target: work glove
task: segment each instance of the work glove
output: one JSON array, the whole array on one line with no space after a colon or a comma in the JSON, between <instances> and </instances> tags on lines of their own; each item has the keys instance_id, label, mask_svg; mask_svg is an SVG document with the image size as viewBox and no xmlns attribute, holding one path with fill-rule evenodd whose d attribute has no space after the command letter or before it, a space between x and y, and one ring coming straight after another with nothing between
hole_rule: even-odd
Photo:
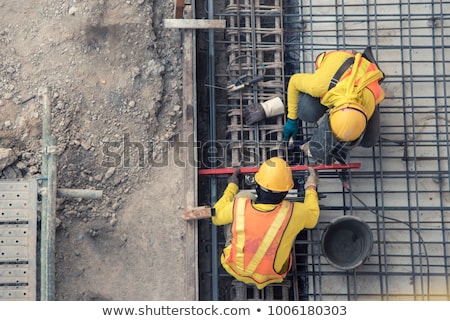
<instances>
[{"instance_id":1,"label":"work glove","mask_svg":"<svg viewBox=\"0 0 450 321\"><path fill-rule=\"evenodd\" d=\"M317 188L319 181L319 179L317 171L310 166L308 167L309 175L304 185L304 186L305 191L308 187L314 186L316 188Z\"/></svg>"},{"instance_id":2,"label":"work glove","mask_svg":"<svg viewBox=\"0 0 450 321\"><path fill-rule=\"evenodd\" d=\"M292 136L295 140L295 138L298 132L298 127L297 120L293 120L289 118L288 118L284 126L283 133L283 140L287 142Z\"/></svg>"},{"instance_id":3,"label":"work glove","mask_svg":"<svg viewBox=\"0 0 450 321\"><path fill-rule=\"evenodd\" d=\"M262 105L258 103L254 104L251 104L246 107L243 112L244 122L247 125L252 125L266 118L266 115L264 109Z\"/></svg>"},{"instance_id":4,"label":"work glove","mask_svg":"<svg viewBox=\"0 0 450 321\"><path fill-rule=\"evenodd\" d=\"M257 103L249 105L245 108L243 112L244 122L247 125L252 125L266 118L275 117L273 116L281 115L285 113L285 109L282 100L278 97L271 99L262 103Z\"/></svg>"},{"instance_id":5,"label":"work glove","mask_svg":"<svg viewBox=\"0 0 450 321\"><path fill-rule=\"evenodd\" d=\"M308 157L312 157L312 154L311 154L309 146L310 142L306 142L306 143L300 146L300 148Z\"/></svg>"},{"instance_id":6,"label":"work glove","mask_svg":"<svg viewBox=\"0 0 450 321\"><path fill-rule=\"evenodd\" d=\"M239 167L235 169L232 175L228 178L227 182L229 183L227 184L233 183L239 186L239 180L238 176L240 172L240 168Z\"/></svg>"}]
</instances>

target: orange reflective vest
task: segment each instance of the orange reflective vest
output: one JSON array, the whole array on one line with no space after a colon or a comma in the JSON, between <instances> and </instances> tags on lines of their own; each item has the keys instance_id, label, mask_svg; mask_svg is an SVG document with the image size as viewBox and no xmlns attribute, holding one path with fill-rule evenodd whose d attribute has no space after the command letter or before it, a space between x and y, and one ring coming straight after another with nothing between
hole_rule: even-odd
<instances>
[{"instance_id":1,"label":"orange reflective vest","mask_svg":"<svg viewBox=\"0 0 450 321\"><path fill-rule=\"evenodd\" d=\"M292 215L293 208L293 204L287 201L283 201L273 210L269 212L261 212L253 208L251 200L247 198L237 198L234 203L233 213L232 234L232 241L230 245L224 249L221 258L222 265L227 272L238 280L248 284L254 284L259 290L271 283L281 283L291 267L293 258L289 257L288 267L285 272L279 273L274 270L274 264L279 244L290 219Z\"/></svg>"}]
</instances>

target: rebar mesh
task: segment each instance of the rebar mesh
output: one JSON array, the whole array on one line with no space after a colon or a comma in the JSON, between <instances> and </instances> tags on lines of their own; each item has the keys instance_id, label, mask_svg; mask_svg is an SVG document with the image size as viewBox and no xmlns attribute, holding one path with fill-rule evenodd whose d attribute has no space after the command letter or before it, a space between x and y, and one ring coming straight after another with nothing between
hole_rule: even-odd
<instances>
[{"instance_id":1,"label":"rebar mesh","mask_svg":"<svg viewBox=\"0 0 450 321\"><path fill-rule=\"evenodd\" d=\"M371 149L358 147L351 151L351 163L360 162L362 168L343 173L334 171L321 172L319 189L321 210L320 222L315 229L306 231L299 236L294 247L296 265L289 277L292 281L294 293L288 299L313 300L450 300L449 267L450 233L449 123L448 93L450 89L447 73L450 67L450 1L392 1L362 0L318 1L306 0L290 1L286 0L281 3L274 1L233 1L234 8L246 8L250 18L263 2L266 13L270 11L267 6L282 7L283 49L284 71L274 83L284 82L284 88L291 74L298 72L313 72L315 58L320 52L339 49L362 51L370 45L380 67L386 75L382 85L387 97L380 105L381 123L381 134L377 145ZM344 215L352 215L363 219L371 228L374 240L373 250L368 260L358 268L349 271L339 270L328 263L321 250L321 235L332 219ZM230 109L239 108L259 97L265 91L285 94L284 89L259 87L247 95L219 106L225 119ZM224 271L206 271L205 275L218 273L223 292L231 279ZM234 39L223 37L217 50L236 49ZM281 117L272 124L278 135L269 139L279 140L282 129ZM251 135L245 138L249 142L260 142L259 131L250 131ZM250 37L245 50L253 51L259 43ZM304 123L302 127L305 140L310 134L312 125ZM228 18L239 13L228 10L217 15ZM224 83L224 74L217 73L218 83ZM239 135L231 138L240 144ZM301 187L302 176L295 178ZM219 239L217 252L223 244ZM240 119L236 118L234 124L239 124Z\"/></svg>"},{"instance_id":2,"label":"rebar mesh","mask_svg":"<svg viewBox=\"0 0 450 321\"><path fill-rule=\"evenodd\" d=\"M299 40L301 71L312 71L315 56L323 51L341 49L362 51L366 46L372 46L380 67L386 75L382 85L387 96L380 106L382 128L379 143L372 149L357 148L351 152L351 162L361 162L361 169L350 172L348 188L339 180L322 179L319 190L327 196L321 202L322 208L319 226L310 233L308 257L309 299L322 300L336 299L363 300L375 299L388 300L447 300L450 296L448 255L450 230L449 154L449 121L446 95L450 87L447 82L446 71L449 67L450 53L448 46L450 3L441 1L344 1L337 1L326 4L303 0L295 8L299 13L303 28ZM339 215L352 215L360 217L371 226L375 241L371 257L360 267L351 271L339 271L329 265L321 255L319 245L322 232L331 219Z\"/></svg>"}]
</instances>

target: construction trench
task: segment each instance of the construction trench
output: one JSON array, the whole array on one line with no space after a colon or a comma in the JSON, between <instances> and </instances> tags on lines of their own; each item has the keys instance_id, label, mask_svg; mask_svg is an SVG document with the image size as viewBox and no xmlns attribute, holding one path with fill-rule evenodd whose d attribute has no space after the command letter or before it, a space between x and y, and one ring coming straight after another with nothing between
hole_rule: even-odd
<instances>
[{"instance_id":1,"label":"construction trench","mask_svg":"<svg viewBox=\"0 0 450 321\"><path fill-rule=\"evenodd\" d=\"M213 169L239 166L256 167L263 161L273 156L285 158L293 165L306 165L306 160L298 145L309 138L313 129L310 124L302 123L296 145L289 147L281 141L285 115L274 117L254 126L242 125L242 110L249 104L280 96L286 105L287 82L293 73L313 72L315 57L323 51L340 49L361 51L370 46L377 61L386 76L382 84L387 96L380 106L382 135L374 148L356 148L351 153L350 164L361 164L358 168L321 170L319 189L321 214L317 228L302 231L292 248L293 267L283 284L270 285L262 290L236 281L220 267L220 256L224 243L223 229L212 225L210 220L198 220L198 299L203 300L450 300L449 257L450 244L449 117L447 93L450 89L446 72L450 68L449 27L450 1L344 1L291 1L255 1L241 0L221 5L214 1L196 2L195 19L226 20L226 27L196 30L197 58L196 64L197 108L197 139L200 145L198 185L198 205L214 205L225 188L228 175L215 175ZM370 228L366 242L370 243L370 254L356 267L348 269L332 264L321 245L321 238L334 219L342 216L358 218ZM305 170L294 171L295 185L286 198L302 201ZM255 191L252 173L243 175L240 188Z\"/></svg>"}]
</instances>

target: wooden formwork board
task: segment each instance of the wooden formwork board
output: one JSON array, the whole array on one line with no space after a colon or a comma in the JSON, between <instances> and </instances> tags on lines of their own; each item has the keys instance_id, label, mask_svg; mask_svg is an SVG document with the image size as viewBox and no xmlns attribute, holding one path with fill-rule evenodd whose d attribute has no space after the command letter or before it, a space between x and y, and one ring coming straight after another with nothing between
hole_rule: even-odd
<instances>
[{"instance_id":1,"label":"wooden formwork board","mask_svg":"<svg viewBox=\"0 0 450 321\"><path fill-rule=\"evenodd\" d=\"M195 90L195 31L191 29L183 30L183 122L182 141L187 142L193 147L196 140L195 120L196 107ZM186 222L186 244L185 261L186 267L185 296L186 300L198 300L198 276L197 253L197 222ZM197 171L193 164L193 160L188 159L191 155L183 150L181 156L185 158L185 164L187 164L185 171L184 184L185 208L191 208L197 206ZM189 4L184 7L184 16L190 19L193 15L192 8Z\"/></svg>"}]
</instances>

